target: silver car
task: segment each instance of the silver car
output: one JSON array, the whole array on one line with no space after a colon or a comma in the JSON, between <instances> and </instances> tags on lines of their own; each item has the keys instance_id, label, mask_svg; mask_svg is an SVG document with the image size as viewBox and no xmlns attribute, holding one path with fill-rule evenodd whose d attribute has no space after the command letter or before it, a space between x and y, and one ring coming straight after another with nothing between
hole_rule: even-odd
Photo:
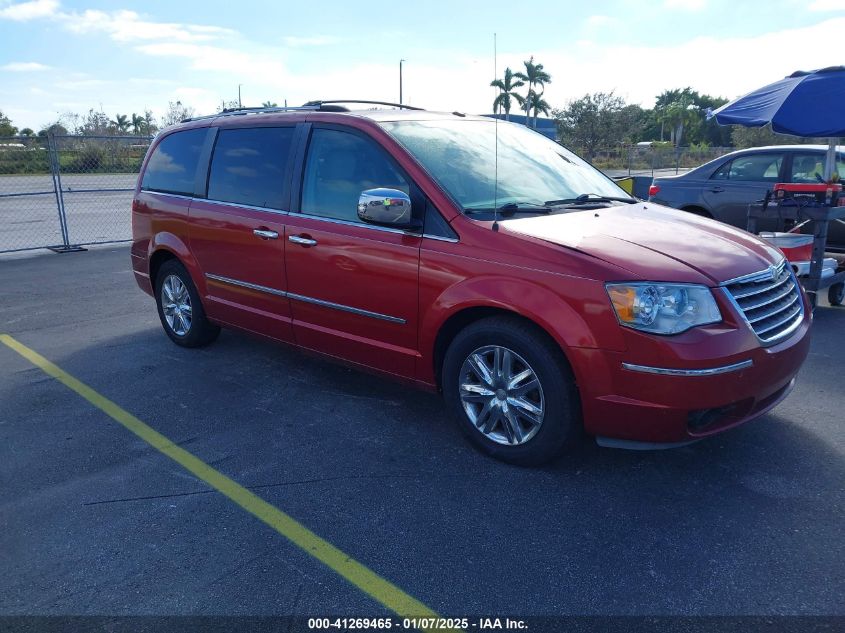
<instances>
[{"instance_id":1,"label":"silver car","mask_svg":"<svg viewBox=\"0 0 845 633\"><path fill-rule=\"evenodd\" d=\"M748 205L761 200L776 182L817 183L823 172L827 145L782 145L746 149L732 152L681 175L655 178L649 193L650 201L718 220L745 229ZM845 250L845 225L835 222L830 225L829 244L835 250ZM777 218L761 220L758 230L783 230ZM836 173L845 175L845 147L838 146Z\"/></svg>"}]
</instances>

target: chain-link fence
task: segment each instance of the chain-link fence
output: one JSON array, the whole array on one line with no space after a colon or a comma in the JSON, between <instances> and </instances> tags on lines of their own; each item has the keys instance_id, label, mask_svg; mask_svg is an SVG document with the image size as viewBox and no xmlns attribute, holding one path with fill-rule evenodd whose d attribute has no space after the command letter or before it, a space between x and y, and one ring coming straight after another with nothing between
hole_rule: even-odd
<instances>
[{"instance_id":1,"label":"chain-link fence","mask_svg":"<svg viewBox=\"0 0 845 633\"><path fill-rule=\"evenodd\" d=\"M133 136L52 136L34 138L14 137L0 138L0 253L41 248L69 249L79 245L125 241L131 239L130 215L132 195L140 166L152 138Z\"/></svg>"},{"instance_id":2,"label":"chain-link fence","mask_svg":"<svg viewBox=\"0 0 845 633\"><path fill-rule=\"evenodd\" d=\"M634 145L600 149L594 153L592 164L596 167L615 176L626 175L649 175L653 176L657 173L678 173L691 169L734 150L736 148L724 147L676 147L661 145Z\"/></svg>"}]
</instances>

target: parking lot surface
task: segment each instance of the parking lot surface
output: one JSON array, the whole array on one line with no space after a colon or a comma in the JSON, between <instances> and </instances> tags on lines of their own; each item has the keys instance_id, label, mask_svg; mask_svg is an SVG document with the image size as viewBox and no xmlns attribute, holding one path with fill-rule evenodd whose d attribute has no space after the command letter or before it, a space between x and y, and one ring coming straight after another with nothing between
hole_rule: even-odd
<instances>
[{"instance_id":1,"label":"parking lot surface","mask_svg":"<svg viewBox=\"0 0 845 633\"><path fill-rule=\"evenodd\" d=\"M175 347L160 329L153 301L134 285L127 247L111 247L73 254L0 259L0 329L290 517L443 616L638 615L845 615L845 507L845 310L821 306L816 311L812 350L793 394L770 414L731 432L679 449L638 453L598 447L590 440L554 464L538 469L514 468L479 455L462 438L437 397L232 331L224 331L215 345L197 351ZM384 606L5 345L0 345L0 592L0 615L390 615Z\"/></svg>"}]
</instances>

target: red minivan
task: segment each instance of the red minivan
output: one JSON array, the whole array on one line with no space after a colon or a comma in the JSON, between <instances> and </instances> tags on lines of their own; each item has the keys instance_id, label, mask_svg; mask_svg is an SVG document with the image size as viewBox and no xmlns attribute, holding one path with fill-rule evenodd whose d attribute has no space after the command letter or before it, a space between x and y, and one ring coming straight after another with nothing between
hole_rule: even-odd
<instances>
[{"instance_id":1,"label":"red minivan","mask_svg":"<svg viewBox=\"0 0 845 633\"><path fill-rule=\"evenodd\" d=\"M564 148L524 126L478 117L404 109L353 111L325 102L294 110L246 109L188 121L161 133L148 151L134 196L132 264L138 285L155 298L164 330L175 343L191 348L213 342L222 326L238 328L441 392L463 431L482 451L512 463L537 464L557 455L584 430L604 445L638 448L675 446L721 431L765 413L786 397L808 352L811 309L781 252L747 233L723 224L631 198L607 177Z\"/></svg>"}]
</instances>

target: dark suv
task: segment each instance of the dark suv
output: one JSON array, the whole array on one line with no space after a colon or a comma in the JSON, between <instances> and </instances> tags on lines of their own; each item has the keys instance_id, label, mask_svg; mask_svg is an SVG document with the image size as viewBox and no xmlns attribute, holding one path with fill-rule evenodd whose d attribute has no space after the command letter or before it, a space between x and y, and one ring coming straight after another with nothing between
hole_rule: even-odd
<instances>
[{"instance_id":1,"label":"dark suv","mask_svg":"<svg viewBox=\"0 0 845 633\"><path fill-rule=\"evenodd\" d=\"M758 201L778 182L817 183L822 175L827 147L819 145L786 145L746 149L732 152L681 175L656 178L649 193L649 201L715 219L745 229L748 205ZM831 223L829 243L838 249L845 249L845 224ZM759 230L783 230L775 218L759 222ZM840 147L837 156L836 172L845 175L845 148Z\"/></svg>"},{"instance_id":2,"label":"dark suv","mask_svg":"<svg viewBox=\"0 0 845 633\"><path fill-rule=\"evenodd\" d=\"M806 298L780 252L751 235L719 223L633 199L616 184L569 151L524 126L479 117L408 110L337 112L338 105L319 104L295 111L242 111L186 122L159 134L145 158L132 206L132 264L138 285L155 298L164 332L178 345L193 347L212 343L222 326L239 328L429 390L441 390L462 431L483 451L511 462L536 463L554 457L584 429L606 445L669 446L713 434L764 414L787 396L808 350L811 315Z\"/></svg>"}]
</instances>

